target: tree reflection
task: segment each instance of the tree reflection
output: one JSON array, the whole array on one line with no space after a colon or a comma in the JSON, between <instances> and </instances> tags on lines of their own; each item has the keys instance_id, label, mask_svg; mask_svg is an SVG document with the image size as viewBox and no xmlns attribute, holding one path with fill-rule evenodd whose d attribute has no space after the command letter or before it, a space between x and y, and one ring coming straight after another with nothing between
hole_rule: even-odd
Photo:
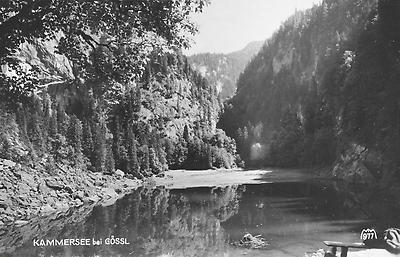
<instances>
[{"instance_id":1,"label":"tree reflection","mask_svg":"<svg viewBox=\"0 0 400 257\"><path fill-rule=\"evenodd\" d=\"M141 188L119 200L113 205L105 207L94 207L91 212L86 214L85 218L76 217L72 214L68 217L69 221L76 219L76 223L69 222L62 226L64 217L60 219L50 220L45 225L48 229L39 230L29 236L19 237L24 232L18 231L15 246L23 245L15 251L10 245L4 252L11 252L7 256L143 256L222 256L228 246L226 234L220 223L227 220L238 212L240 198L245 190L245 186L231 186L222 188L208 188L181 190L172 191L162 188L151 189L147 188ZM39 248L32 245L32 238L49 239L78 238L103 239L103 245L84 247L79 246L59 247L49 247ZM104 245L104 239L111 236L126 238L130 244L125 246L114 246ZM56 221L58 229L52 229ZM18 241L20 237L23 242Z\"/></svg>"}]
</instances>

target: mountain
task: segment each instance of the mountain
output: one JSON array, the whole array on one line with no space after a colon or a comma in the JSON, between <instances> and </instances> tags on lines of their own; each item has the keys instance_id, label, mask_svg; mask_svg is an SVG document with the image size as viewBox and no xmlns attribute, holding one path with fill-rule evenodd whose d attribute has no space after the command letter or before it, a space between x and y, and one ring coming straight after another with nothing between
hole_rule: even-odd
<instances>
[{"instance_id":1,"label":"mountain","mask_svg":"<svg viewBox=\"0 0 400 257\"><path fill-rule=\"evenodd\" d=\"M188 57L190 64L206 78L208 82L214 85L217 89L220 99L224 100L233 96L236 91L236 81L246 65L250 60L260 49L263 44L263 41L250 42L244 49L238 51L226 54L210 53L206 53L196 54Z\"/></svg>"},{"instance_id":2,"label":"mountain","mask_svg":"<svg viewBox=\"0 0 400 257\"><path fill-rule=\"evenodd\" d=\"M130 84L124 84L110 80L89 79L83 82L78 80L66 80L73 77L70 63L55 53L51 43L43 41L24 45L17 54L23 66L33 66L42 71L41 81L51 81L38 89L22 101L0 106L0 120L4 126L0 130L0 157L23 164L34 162L43 164L36 167L37 171L45 173L60 164L80 169L112 174L117 170L138 178L146 177L170 169L186 168L190 169L229 168L236 166L235 142L226 136L224 132L216 128L220 107L216 90L199 73L192 69L185 57L179 53L157 54L151 55L142 76Z\"/></svg>"},{"instance_id":3,"label":"mountain","mask_svg":"<svg viewBox=\"0 0 400 257\"><path fill-rule=\"evenodd\" d=\"M236 139L242 157L249 163L255 164L285 166L335 166L333 174L346 176L350 174L368 176L377 182L398 173L398 154L400 149L398 124L400 107L397 103L400 95L398 88L399 79L399 27L400 21L398 15L400 6L396 0L370 0L362 1L340 0L324 0L321 4L303 12L297 12L285 22L247 66L238 79L237 94L227 102L219 126L226 130L227 134Z\"/></svg>"}]
</instances>

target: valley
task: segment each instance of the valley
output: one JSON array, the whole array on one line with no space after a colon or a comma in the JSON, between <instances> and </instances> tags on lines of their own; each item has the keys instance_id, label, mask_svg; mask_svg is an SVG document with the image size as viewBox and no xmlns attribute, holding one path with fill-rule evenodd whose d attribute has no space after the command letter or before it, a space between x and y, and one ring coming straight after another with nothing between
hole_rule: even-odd
<instances>
[{"instance_id":1,"label":"valley","mask_svg":"<svg viewBox=\"0 0 400 257\"><path fill-rule=\"evenodd\" d=\"M396 0L324 0L307 9L296 9L266 40L249 42L243 49L229 53L204 52L185 56L183 51L190 47L193 36L202 31L193 21L192 16L217 7L207 0L71 1L10 0L0 6L0 250L1 256L132 256L262 256L264 251L235 247L245 233L260 234L268 240L270 256L310 256L320 248L322 240L359 241L359 232L366 227L373 227L382 234L385 229L398 226L400 167L400 5ZM30 242L41 236L52 238L104 238L112 235L129 239L132 245L123 247L101 246L97 247L35 248ZM380 249L376 256L390 255L389 251ZM364 256L376 250L350 254ZM243 13L238 10L236 24Z\"/></svg>"}]
</instances>

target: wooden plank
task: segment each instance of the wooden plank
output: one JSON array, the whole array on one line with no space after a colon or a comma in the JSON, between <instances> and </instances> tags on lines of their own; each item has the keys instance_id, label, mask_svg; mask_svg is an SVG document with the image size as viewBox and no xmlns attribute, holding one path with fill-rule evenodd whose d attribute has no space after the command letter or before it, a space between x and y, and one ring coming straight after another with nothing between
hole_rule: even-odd
<instances>
[{"instance_id":1,"label":"wooden plank","mask_svg":"<svg viewBox=\"0 0 400 257\"><path fill-rule=\"evenodd\" d=\"M342 247L341 250L341 255L339 256L343 257L347 257L348 249L347 247Z\"/></svg>"},{"instance_id":2,"label":"wooden plank","mask_svg":"<svg viewBox=\"0 0 400 257\"><path fill-rule=\"evenodd\" d=\"M334 245L331 249L331 252L335 257L337 252L337 247L335 246Z\"/></svg>"},{"instance_id":3,"label":"wooden plank","mask_svg":"<svg viewBox=\"0 0 400 257\"><path fill-rule=\"evenodd\" d=\"M336 247L353 248L363 248L361 249L369 248L363 243L347 243L331 241L324 241L324 244L331 247Z\"/></svg>"}]
</instances>

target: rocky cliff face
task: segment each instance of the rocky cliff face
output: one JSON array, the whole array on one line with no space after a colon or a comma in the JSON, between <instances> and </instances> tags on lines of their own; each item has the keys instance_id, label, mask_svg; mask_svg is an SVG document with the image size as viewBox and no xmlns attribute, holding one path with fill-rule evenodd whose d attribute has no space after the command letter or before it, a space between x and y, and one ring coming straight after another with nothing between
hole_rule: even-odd
<instances>
[{"instance_id":1,"label":"rocky cliff face","mask_svg":"<svg viewBox=\"0 0 400 257\"><path fill-rule=\"evenodd\" d=\"M336 56L344 56L349 40L357 38L368 20L372 10L377 7L377 0L372 1L366 1L361 4L349 1L324 1L321 6L302 12L298 12L288 19L266 44L246 67L237 84L237 93L229 104L233 105L235 113L239 119L234 129L245 126L248 121L254 124L262 122L264 126L274 127L279 126L279 122L285 111L289 109L304 115L304 110L301 106L303 98L314 90L323 90L322 81L327 70L328 61L332 61Z\"/></svg>"},{"instance_id":2,"label":"rocky cliff face","mask_svg":"<svg viewBox=\"0 0 400 257\"><path fill-rule=\"evenodd\" d=\"M256 54L261 49L263 42L261 41L249 43L244 49L227 54L207 53L196 54L188 57L188 59L192 66L202 74L208 81L210 83L217 88L218 95L221 100L225 100L233 96L236 91L236 82L240 74L244 69L246 65Z\"/></svg>"}]
</instances>

